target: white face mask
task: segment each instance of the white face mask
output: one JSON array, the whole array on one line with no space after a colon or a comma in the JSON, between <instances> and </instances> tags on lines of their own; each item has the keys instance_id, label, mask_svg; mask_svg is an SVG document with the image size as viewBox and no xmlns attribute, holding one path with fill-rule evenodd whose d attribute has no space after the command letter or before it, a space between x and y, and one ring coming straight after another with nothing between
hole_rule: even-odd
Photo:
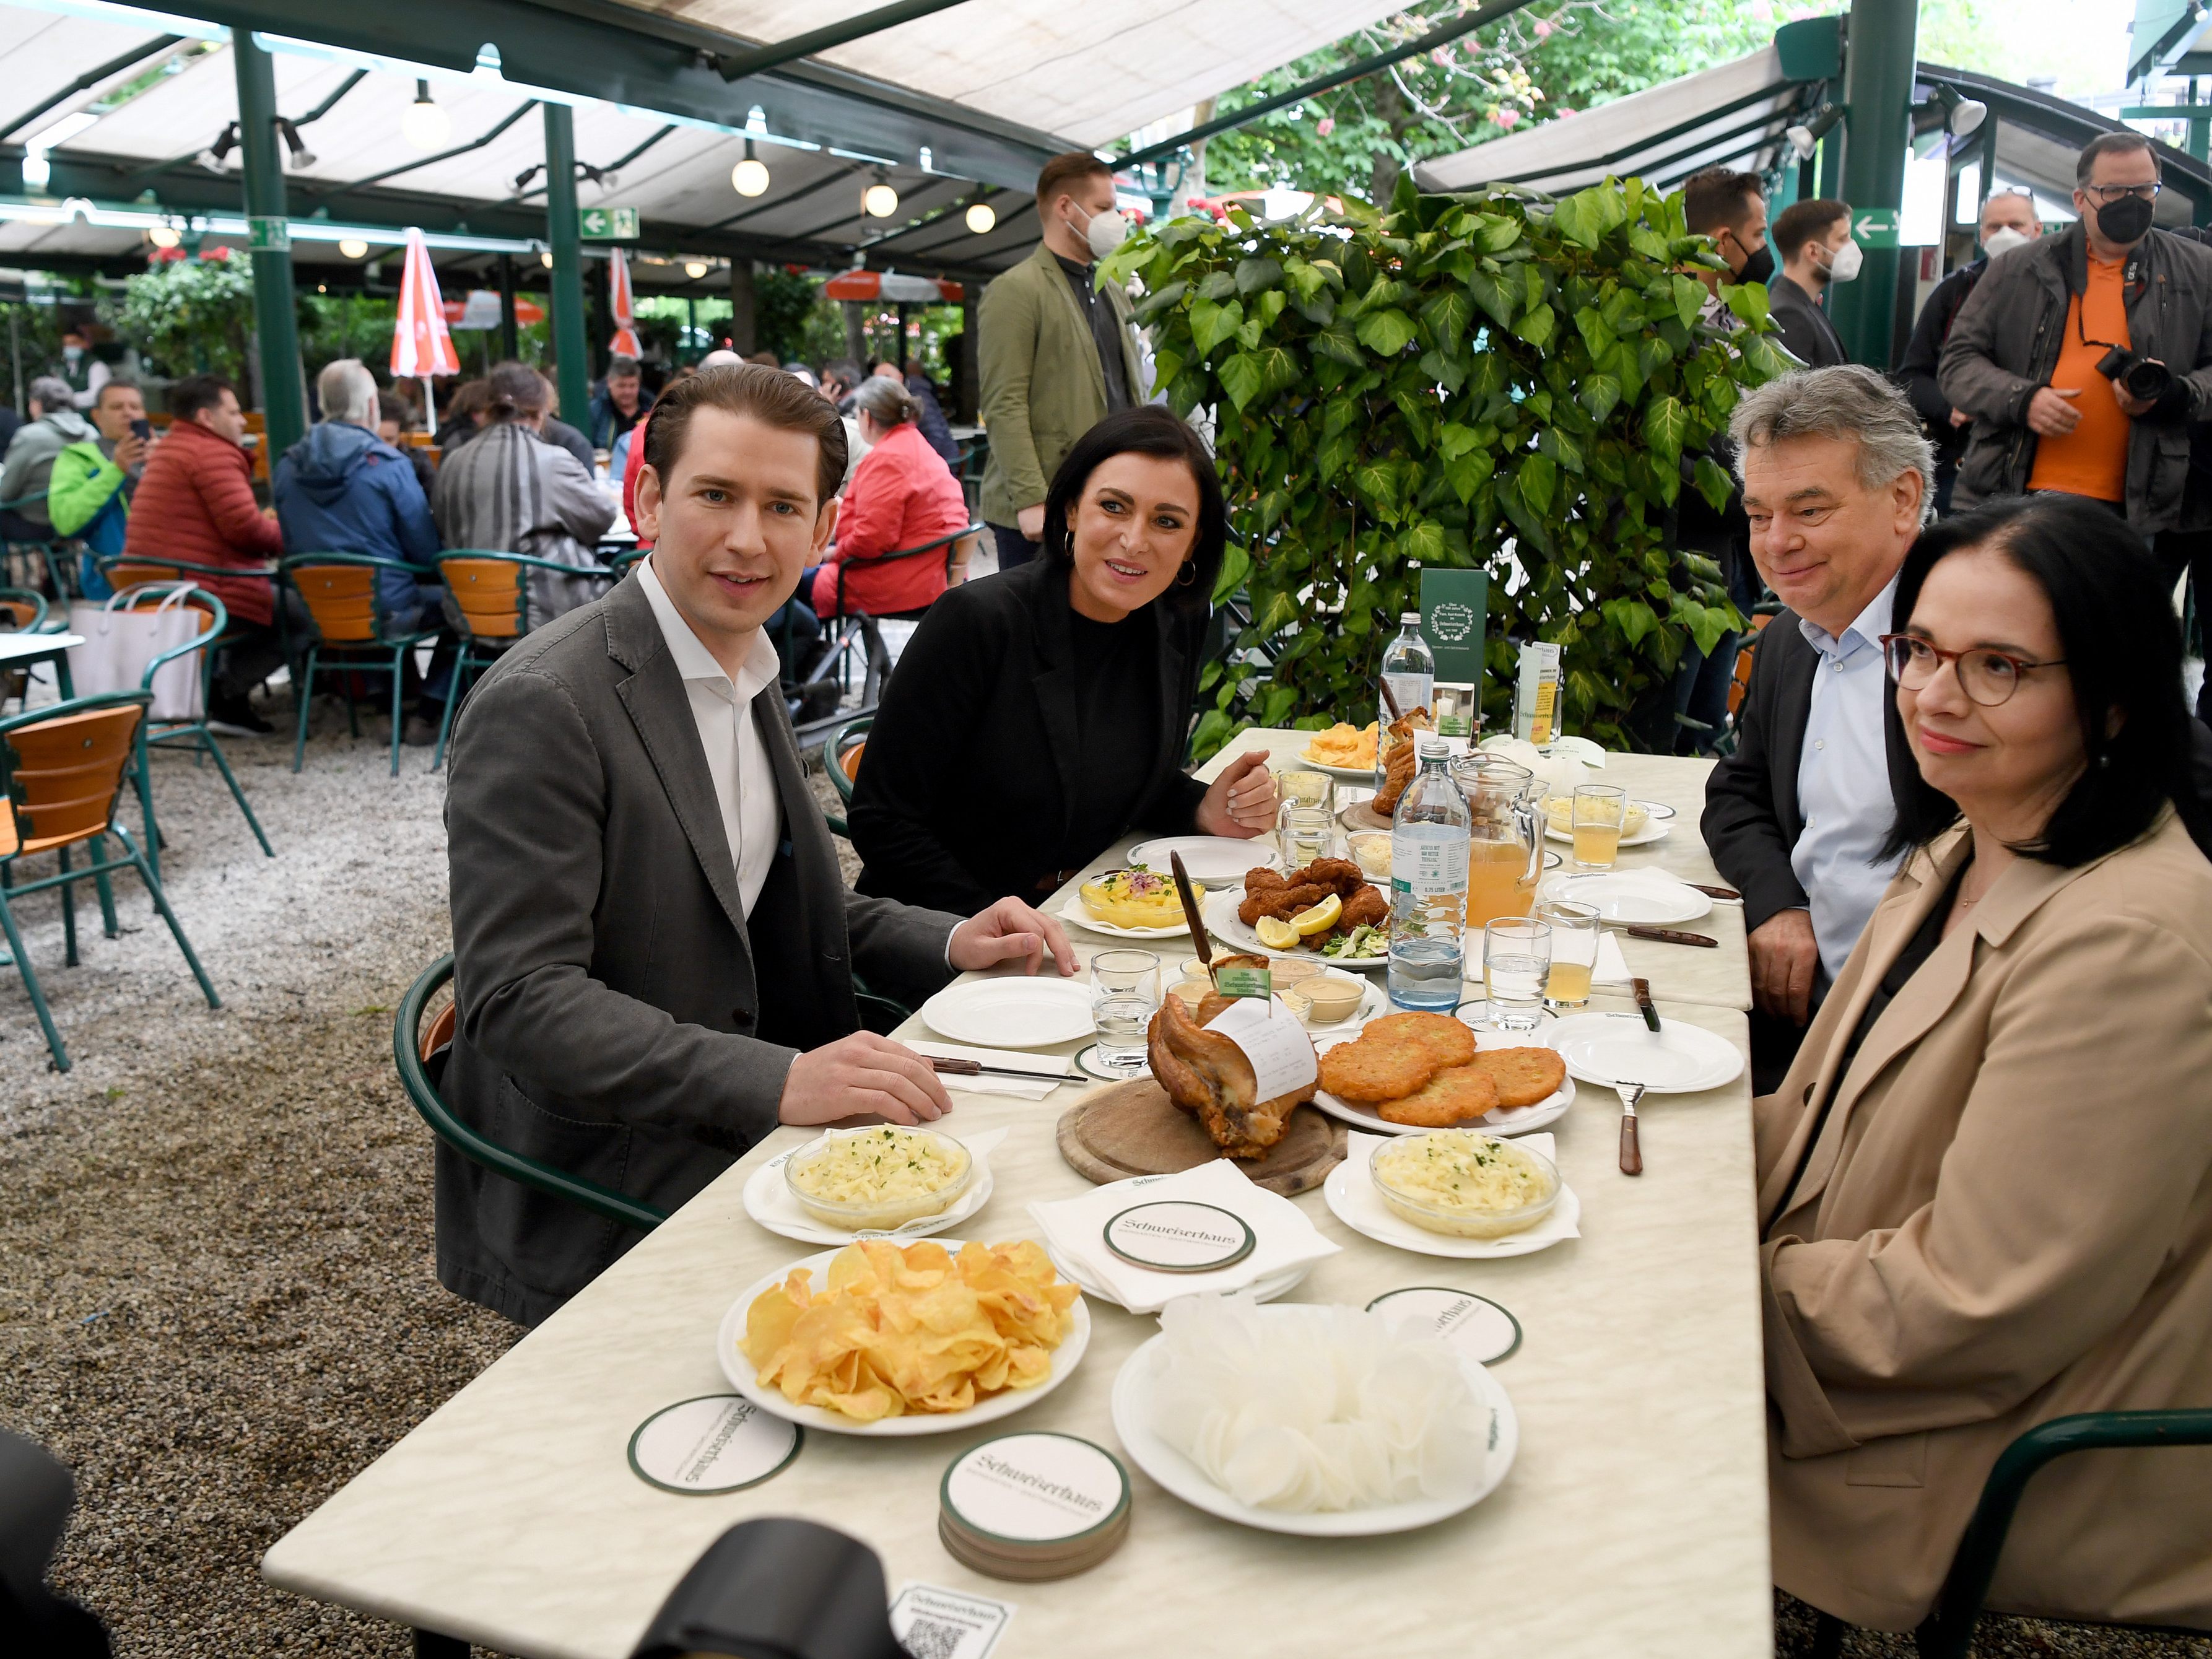
<instances>
[{"instance_id":1,"label":"white face mask","mask_svg":"<svg viewBox=\"0 0 2212 1659\"><path fill-rule=\"evenodd\" d=\"M1847 241L1841 248L1834 251L1826 269L1828 278L1832 282L1848 282L1855 279L1860 273L1863 262L1862 250L1855 241Z\"/></svg>"},{"instance_id":2,"label":"white face mask","mask_svg":"<svg viewBox=\"0 0 2212 1659\"><path fill-rule=\"evenodd\" d=\"M1126 240L1128 229L1127 220L1117 210L1110 208L1092 215L1081 233L1094 258L1103 258L1115 252ZM1069 228L1075 228L1071 220Z\"/></svg>"},{"instance_id":3,"label":"white face mask","mask_svg":"<svg viewBox=\"0 0 2212 1659\"><path fill-rule=\"evenodd\" d=\"M2025 246L2033 239L2024 233L2010 226L2002 226L1989 234L1984 240L1983 246L1987 257L1994 258L2014 248Z\"/></svg>"}]
</instances>

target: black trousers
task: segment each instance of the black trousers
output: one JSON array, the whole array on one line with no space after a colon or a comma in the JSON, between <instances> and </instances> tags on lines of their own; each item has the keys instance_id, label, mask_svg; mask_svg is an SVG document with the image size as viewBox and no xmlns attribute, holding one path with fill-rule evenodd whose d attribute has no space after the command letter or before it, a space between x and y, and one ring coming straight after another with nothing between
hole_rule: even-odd
<instances>
[{"instance_id":1,"label":"black trousers","mask_svg":"<svg viewBox=\"0 0 2212 1659\"><path fill-rule=\"evenodd\" d=\"M991 524L1000 571L1013 569L1035 557L1039 550L1039 544L1026 538L1015 527Z\"/></svg>"},{"instance_id":2,"label":"black trousers","mask_svg":"<svg viewBox=\"0 0 2212 1659\"><path fill-rule=\"evenodd\" d=\"M2188 573L2197 627L2201 633L2207 626L2204 619L2208 605L2212 603L2212 532L2162 532L2152 539L2152 551L2164 580L2169 586L2179 580L2185 570ZM2198 719L2212 721L2212 674L2208 674L2206 684L2200 689L2196 712ZM2185 652L2190 649L2192 642L2185 638Z\"/></svg>"}]
</instances>

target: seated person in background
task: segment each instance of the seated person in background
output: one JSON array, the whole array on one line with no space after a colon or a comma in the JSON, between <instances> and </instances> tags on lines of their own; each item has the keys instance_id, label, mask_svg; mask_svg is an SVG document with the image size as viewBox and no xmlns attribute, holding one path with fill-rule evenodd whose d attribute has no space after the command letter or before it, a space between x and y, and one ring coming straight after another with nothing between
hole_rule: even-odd
<instances>
[{"instance_id":1,"label":"seated person in background","mask_svg":"<svg viewBox=\"0 0 2212 1659\"><path fill-rule=\"evenodd\" d=\"M95 564L96 557L123 552L131 496L152 447L150 437L138 435L146 422L142 391L134 381L117 376L103 380L90 414L97 437L69 445L54 459L46 506L54 532L82 541L79 586L88 599L106 599L112 591Z\"/></svg>"},{"instance_id":2,"label":"seated person in background","mask_svg":"<svg viewBox=\"0 0 2212 1659\"><path fill-rule=\"evenodd\" d=\"M416 476L404 455L370 429L380 416L376 384L369 370L358 360L342 359L327 365L316 380L323 419L279 459L271 493L288 554L335 552L379 557L415 567L415 574L389 569L376 571L377 596L392 632L410 632L440 629L445 591L438 573L439 534ZM403 742L418 746L435 742L451 674L449 642L441 641L427 684L418 686L413 708L404 723ZM405 680L417 677L412 652L403 665Z\"/></svg>"},{"instance_id":3,"label":"seated person in background","mask_svg":"<svg viewBox=\"0 0 2212 1659\"><path fill-rule=\"evenodd\" d=\"M253 493L252 461L242 444L247 424L232 384L217 375L196 375L172 384L165 396L173 421L145 464L126 529L125 552L133 559L173 559L204 566L264 568L282 557L284 543L277 523L258 507ZM208 709L212 726L229 735L264 734L274 729L249 706L250 692L284 660L283 636L275 623L276 589L266 574L210 576L186 572L192 581L221 597L230 617L229 643L217 655ZM305 630L304 614L287 617Z\"/></svg>"},{"instance_id":4,"label":"seated person in background","mask_svg":"<svg viewBox=\"0 0 2212 1659\"><path fill-rule=\"evenodd\" d=\"M536 433L540 441L566 451L577 460L587 477L597 477L598 459L585 433L558 418L560 404L557 389L550 379L540 374L547 413Z\"/></svg>"},{"instance_id":5,"label":"seated person in background","mask_svg":"<svg viewBox=\"0 0 2212 1659\"><path fill-rule=\"evenodd\" d=\"M1905 763L1883 746L1884 672L1879 637L1888 629L1896 577L1927 515L1934 459L1917 415L1901 392L1873 370L1849 365L1790 374L1745 394L1730 418L1753 559L1759 574L1787 607L1760 635L1740 721L1738 747L1710 774L1701 830L1723 878L1743 893L1754 1003L1751 1031L1755 1086L1773 1087L1796 1053L1802 1030L1852 950L1897 862L1882 850L1896 810L1892 784Z\"/></svg>"},{"instance_id":6,"label":"seated person in background","mask_svg":"<svg viewBox=\"0 0 2212 1659\"><path fill-rule=\"evenodd\" d=\"M472 550L518 553L596 574L572 577L535 568L528 574L528 623L532 629L591 601L601 588L596 544L615 521L616 507L568 451L539 439L550 398L549 384L535 369L513 363L496 366L489 377L483 434L441 464L431 505L441 537L448 551Z\"/></svg>"},{"instance_id":7,"label":"seated person in background","mask_svg":"<svg viewBox=\"0 0 2212 1659\"><path fill-rule=\"evenodd\" d=\"M623 426L611 447L609 477L623 480L625 515L630 514L634 477L642 461L641 433L652 403L648 398L643 408ZM672 372L662 391L696 372L688 366L680 366Z\"/></svg>"},{"instance_id":8,"label":"seated person in background","mask_svg":"<svg viewBox=\"0 0 2212 1659\"><path fill-rule=\"evenodd\" d=\"M629 431L653 404L653 396L644 389L639 361L624 354L611 357L600 392L592 398L586 416L588 441L593 449L611 449L619 436Z\"/></svg>"},{"instance_id":9,"label":"seated person in background","mask_svg":"<svg viewBox=\"0 0 2212 1659\"><path fill-rule=\"evenodd\" d=\"M400 453L410 463L427 503L434 484L435 468L423 447L402 441L404 435L417 429L411 408L398 398L381 393L378 403L377 434L380 441Z\"/></svg>"},{"instance_id":10,"label":"seated person in background","mask_svg":"<svg viewBox=\"0 0 2212 1659\"><path fill-rule=\"evenodd\" d=\"M896 363L885 359L872 365L869 377L884 379L906 389L914 405L915 424L927 444L950 468L957 465L959 453L931 382L917 371L911 374L903 373Z\"/></svg>"},{"instance_id":11,"label":"seated person in background","mask_svg":"<svg viewBox=\"0 0 2212 1659\"><path fill-rule=\"evenodd\" d=\"M786 715L763 626L829 537L842 434L830 406L781 371L749 366L705 372L666 393L649 428L639 519L655 550L604 599L524 641L484 678L458 715L447 807L459 1021L444 1086L455 1111L507 1146L669 1210L684 1202L779 1123L812 1125L873 1115L902 1124L939 1117L951 1103L926 1060L860 1027L855 978L881 994L919 1001L959 969L1075 963L1060 926L1012 901L966 921L850 894ZM449 1288L527 1324L540 1322L635 1242L635 1236L509 1182L441 1146L436 1155L439 1277Z\"/></svg>"},{"instance_id":12,"label":"seated person in background","mask_svg":"<svg viewBox=\"0 0 2212 1659\"><path fill-rule=\"evenodd\" d=\"M440 426L438 436L441 464L480 434L489 397L488 382L483 380L468 380L454 391L449 401L443 422Z\"/></svg>"},{"instance_id":13,"label":"seated person in background","mask_svg":"<svg viewBox=\"0 0 2212 1659\"><path fill-rule=\"evenodd\" d=\"M1274 827L1278 798L1264 752L1241 754L1210 787L1181 770L1212 595L1225 544L1226 519L1214 463L1199 434L1163 406L1144 405L1105 417L1074 443L1048 487L1042 556L1020 568L950 590L930 608L884 687L848 813L854 848L865 861L860 891L951 909L974 909L1006 894L1038 902L1132 830L1255 838Z\"/></svg>"},{"instance_id":14,"label":"seated person in background","mask_svg":"<svg viewBox=\"0 0 2212 1659\"><path fill-rule=\"evenodd\" d=\"M11 436L0 471L0 501L21 504L7 514L0 530L10 540L38 541L46 538L51 524L46 501L27 499L46 495L55 459L68 445L94 441L98 430L74 407L74 393L66 381L57 376L40 376L31 382L25 399L31 416Z\"/></svg>"},{"instance_id":15,"label":"seated person in background","mask_svg":"<svg viewBox=\"0 0 2212 1659\"><path fill-rule=\"evenodd\" d=\"M2169 591L2127 526L2089 501L2014 499L1942 523L1920 538L1897 583L1887 728L1912 758L1887 851L1905 860L1828 996L1780 1091L1753 1104L1763 1267L1773 1571L1783 1589L1854 1624L1904 1632L1925 1616L1998 1455L2028 1427L2074 1413L2204 1406L2212 1383L2212 869L2184 824L2204 812L2187 775L2181 648ZM2071 1620L2212 1626L2212 1452L2160 1448L2062 1457L2028 1484L1989 1592L1991 1608Z\"/></svg>"},{"instance_id":16,"label":"seated person in background","mask_svg":"<svg viewBox=\"0 0 2212 1659\"><path fill-rule=\"evenodd\" d=\"M871 377L855 392L856 419L869 450L844 492L830 556L816 572L807 594L817 616L838 614L842 571L843 610L879 617L921 611L946 590L948 562L957 557L964 571L965 548L956 546L881 563L884 555L914 548L964 530L970 520L960 485L924 440L915 422L915 404L896 380Z\"/></svg>"}]
</instances>

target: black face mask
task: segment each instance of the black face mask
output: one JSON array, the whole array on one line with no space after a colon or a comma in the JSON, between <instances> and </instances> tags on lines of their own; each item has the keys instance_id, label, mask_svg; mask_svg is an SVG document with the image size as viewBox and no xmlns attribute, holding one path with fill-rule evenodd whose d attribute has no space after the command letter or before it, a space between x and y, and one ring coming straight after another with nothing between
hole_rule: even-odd
<instances>
[{"instance_id":1,"label":"black face mask","mask_svg":"<svg viewBox=\"0 0 2212 1659\"><path fill-rule=\"evenodd\" d=\"M1740 283L1765 284L1770 283L1776 267L1771 246L1763 243L1760 246L1749 253L1743 269L1736 276Z\"/></svg>"},{"instance_id":2,"label":"black face mask","mask_svg":"<svg viewBox=\"0 0 2212 1659\"><path fill-rule=\"evenodd\" d=\"M2154 204L2132 194L2100 206L2097 210L2097 226L2103 235L2115 245L2129 246L2142 239L2153 228Z\"/></svg>"}]
</instances>

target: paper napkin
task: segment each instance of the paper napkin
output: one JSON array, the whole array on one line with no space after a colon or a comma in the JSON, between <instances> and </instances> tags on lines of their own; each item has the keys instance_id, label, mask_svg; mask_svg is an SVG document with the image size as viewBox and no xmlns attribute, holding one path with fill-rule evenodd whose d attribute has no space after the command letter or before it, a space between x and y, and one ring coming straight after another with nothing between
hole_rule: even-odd
<instances>
[{"instance_id":1,"label":"paper napkin","mask_svg":"<svg viewBox=\"0 0 2212 1659\"><path fill-rule=\"evenodd\" d=\"M1233 1291L1335 1254L1341 1248L1326 1239L1292 1201L1253 1183L1231 1160L1218 1158L1179 1174L1110 1183L1074 1200L1032 1203L1028 1206L1054 1251L1133 1314L1157 1314L1167 1303L1181 1296ZM1104 1230L1109 1219L1138 1204L1183 1200L1214 1206L1240 1217L1253 1231L1255 1248L1243 1260L1224 1268L1200 1273L1164 1272L1136 1266L1116 1255L1104 1243Z\"/></svg>"},{"instance_id":2,"label":"paper napkin","mask_svg":"<svg viewBox=\"0 0 2212 1659\"><path fill-rule=\"evenodd\" d=\"M1594 983L1626 986L1632 977L1616 936L1611 930L1601 930L1593 977Z\"/></svg>"}]
</instances>

